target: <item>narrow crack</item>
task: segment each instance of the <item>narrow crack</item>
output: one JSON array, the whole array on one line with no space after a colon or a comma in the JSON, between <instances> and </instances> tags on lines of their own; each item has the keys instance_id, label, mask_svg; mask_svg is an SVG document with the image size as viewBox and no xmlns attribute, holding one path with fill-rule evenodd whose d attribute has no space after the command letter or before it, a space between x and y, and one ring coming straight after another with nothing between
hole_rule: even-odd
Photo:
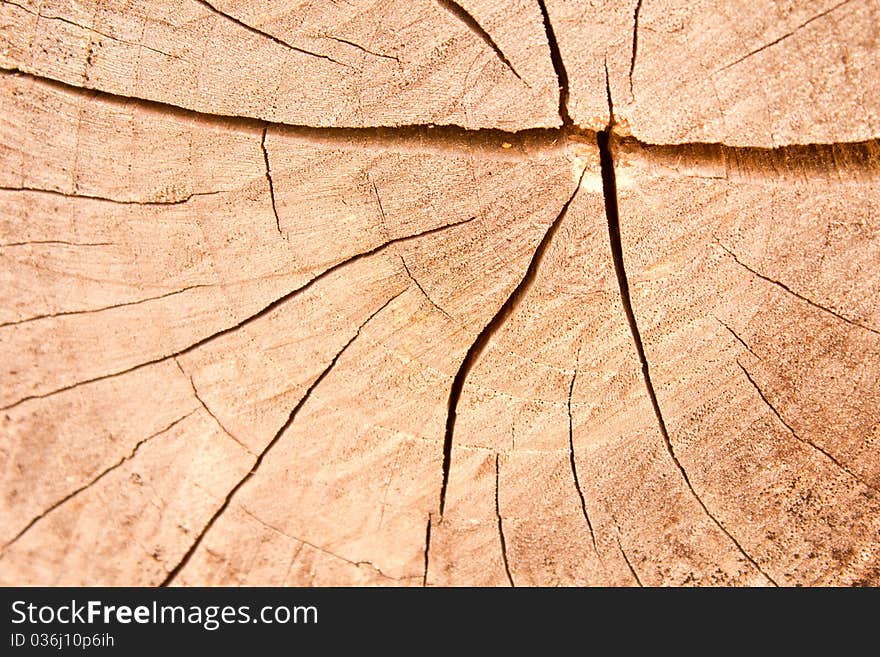
<instances>
[{"instance_id":1,"label":"narrow crack","mask_svg":"<svg viewBox=\"0 0 880 657\"><path fill-rule=\"evenodd\" d=\"M452 0L435 0L439 5L461 21L492 50L497 57L513 74L518 79L522 81L522 78L509 60L491 36L467 10L456 2Z\"/></svg>"},{"instance_id":2,"label":"narrow crack","mask_svg":"<svg viewBox=\"0 0 880 657\"><path fill-rule=\"evenodd\" d=\"M422 580L422 586L425 587L427 586L430 558L431 531L432 527L432 514L429 513L426 525L426 532L424 554L424 572Z\"/></svg>"},{"instance_id":3,"label":"narrow crack","mask_svg":"<svg viewBox=\"0 0 880 657\"><path fill-rule=\"evenodd\" d=\"M175 426L195 413L199 409L195 409L180 417L158 431L138 441L129 452L112 465L105 469L85 484L77 488L53 503L38 515L33 518L11 539L0 548L0 556L36 524L46 516L73 498L94 485L106 476L136 456L140 448L149 441L169 431Z\"/></svg>"},{"instance_id":4,"label":"narrow crack","mask_svg":"<svg viewBox=\"0 0 880 657\"><path fill-rule=\"evenodd\" d=\"M713 316L716 321L732 335L734 339L738 342L750 353L757 359L761 360L760 356L757 355L752 349L734 330L719 318Z\"/></svg>"},{"instance_id":5,"label":"narrow crack","mask_svg":"<svg viewBox=\"0 0 880 657\"><path fill-rule=\"evenodd\" d=\"M194 396L208 414L223 432L243 449L256 458L256 455L249 447L242 442L228 429L224 425L209 407L199 393L195 385L193 377L189 374L185 370L177 357L173 357L174 362L182 374L188 381L191 387Z\"/></svg>"},{"instance_id":6,"label":"narrow crack","mask_svg":"<svg viewBox=\"0 0 880 657\"><path fill-rule=\"evenodd\" d=\"M115 246L115 243L109 242L73 242L62 240L28 240L28 241L4 243L0 244L0 248L7 248L28 246L41 245L54 245L76 247L92 247Z\"/></svg>"},{"instance_id":7,"label":"narrow crack","mask_svg":"<svg viewBox=\"0 0 880 657\"><path fill-rule=\"evenodd\" d=\"M443 451L442 478L439 508L441 519L445 508L446 495L449 479L457 408L466 378L493 336L512 314L533 284L545 253L550 245L579 189L587 169L585 167L574 190L563 206L560 212L549 226L535 250L524 275L495 314L478 334L466 353L452 381L448 401Z\"/></svg>"},{"instance_id":8,"label":"narrow crack","mask_svg":"<svg viewBox=\"0 0 880 657\"><path fill-rule=\"evenodd\" d=\"M516 587L513 579L508 558L506 541L503 526L503 522L500 510L499 492L500 484L500 459L499 454L495 453L495 510L503 564L508 581L511 587Z\"/></svg>"},{"instance_id":9,"label":"narrow crack","mask_svg":"<svg viewBox=\"0 0 880 657\"><path fill-rule=\"evenodd\" d=\"M613 512L610 512L610 517L615 529L615 538L620 553L631 575L639 587L645 587L622 545L621 536L621 529L618 521Z\"/></svg>"},{"instance_id":10,"label":"narrow crack","mask_svg":"<svg viewBox=\"0 0 880 657\"><path fill-rule=\"evenodd\" d=\"M724 66L716 71L716 73L722 72L767 49L789 38L803 28L809 25L815 21L848 4L852 0L842 0L841 2L803 22L792 30L784 34L778 38L751 51L731 63Z\"/></svg>"},{"instance_id":11,"label":"narrow crack","mask_svg":"<svg viewBox=\"0 0 880 657\"><path fill-rule=\"evenodd\" d=\"M773 414L795 439L819 452L828 459L843 472L858 482L871 490L876 494L880 493L877 487L866 480L854 472L845 464L839 460L830 453L812 441L799 435L790 424L786 421L778 410L769 400L747 369L737 360L737 364L758 395Z\"/></svg>"},{"instance_id":12,"label":"narrow crack","mask_svg":"<svg viewBox=\"0 0 880 657\"><path fill-rule=\"evenodd\" d=\"M409 279L413 282L428 302L438 311L453 321L453 317L438 305L434 301L420 283L413 275L403 255L398 253L400 259L404 270ZM387 217L377 186L368 171L367 176L380 213L383 230L387 233Z\"/></svg>"},{"instance_id":13,"label":"narrow crack","mask_svg":"<svg viewBox=\"0 0 880 657\"><path fill-rule=\"evenodd\" d=\"M360 324L353 335L340 349L307 389L300 399L290 412L286 420L259 454L250 469L229 491L221 504L203 527L196 538L175 566L170 570L160 586L165 587L170 585L189 561L209 531L226 510L236 494L257 472L264 460L286 431L293 423L299 411L311 397L313 392L333 369L340 358L359 336L368 323L391 303L400 296L401 292L390 298Z\"/></svg>"},{"instance_id":14,"label":"narrow crack","mask_svg":"<svg viewBox=\"0 0 880 657\"><path fill-rule=\"evenodd\" d=\"M207 8L213 13L229 21L253 34L269 39L272 42L296 52L332 62L333 63L348 68L352 67L327 55L317 53L295 46L269 33L252 26L233 16L220 10L211 3L206 0L194 0L201 5Z\"/></svg>"},{"instance_id":15,"label":"narrow crack","mask_svg":"<svg viewBox=\"0 0 880 657\"><path fill-rule=\"evenodd\" d=\"M599 555L595 537L594 529L587 510L585 498L579 480L576 462L573 437L573 432L572 397L578 372L578 367L576 366L569 386L567 403L568 421L569 453L570 466L573 480L580 502L581 510L589 531L592 544L597 556Z\"/></svg>"},{"instance_id":16,"label":"narrow crack","mask_svg":"<svg viewBox=\"0 0 880 657\"><path fill-rule=\"evenodd\" d=\"M632 40L632 50L629 74L629 84L630 96L634 98L633 89L633 75L636 63L638 47L638 40L639 18L642 5L642 0L638 0L634 10L634 14Z\"/></svg>"},{"instance_id":17,"label":"narrow crack","mask_svg":"<svg viewBox=\"0 0 880 657\"><path fill-rule=\"evenodd\" d=\"M630 561L626 552L623 548L620 539L619 535L615 538L620 552L627 566L630 573L640 588L644 586L637 572Z\"/></svg>"},{"instance_id":18,"label":"narrow crack","mask_svg":"<svg viewBox=\"0 0 880 657\"><path fill-rule=\"evenodd\" d=\"M829 308L818 303L795 291L787 285L779 281L765 275L752 268L740 260L737 255L720 242L716 242L720 248L724 250L736 263L758 278L774 285L791 295L815 308L833 316L838 319L846 323L878 335L880 335L880 330L871 327L849 318Z\"/></svg>"},{"instance_id":19,"label":"narrow crack","mask_svg":"<svg viewBox=\"0 0 880 657\"><path fill-rule=\"evenodd\" d=\"M649 365L631 301L627 276L625 271L621 235L614 161L610 143L614 121L614 115L608 73L606 64L606 85L611 121L606 129L598 133L597 140L599 151L610 246L614 268L617 277L621 303L626 316L641 368L643 380L651 403L666 450L669 456L691 494L714 525L733 543L744 558L774 586L778 586L774 579L764 571L754 558L750 555L709 509L705 503L695 490L685 469L679 460L671 441L651 378Z\"/></svg>"},{"instance_id":20,"label":"narrow crack","mask_svg":"<svg viewBox=\"0 0 880 657\"><path fill-rule=\"evenodd\" d=\"M81 24L67 18L61 16L44 14L39 11L34 11L21 4L8 0L0 0L0 4L4 4L14 6L36 17L48 20L57 21L101 36L116 42L144 49L174 59L183 61L182 57L148 46L142 43L135 42L122 39L101 31L93 27Z\"/></svg>"},{"instance_id":21,"label":"narrow crack","mask_svg":"<svg viewBox=\"0 0 880 657\"><path fill-rule=\"evenodd\" d=\"M544 0L537 0L540 8L553 67L557 78L559 90L559 115L564 127L573 126L573 121L568 111L569 89L569 80L567 72L550 17Z\"/></svg>"},{"instance_id":22,"label":"narrow crack","mask_svg":"<svg viewBox=\"0 0 880 657\"><path fill-rule=\"evenodd\" d=\"M167 200L147 201L118 199L104 196L75 193L69 193L58 190L25 186L18 187L0 186L0 191L7 192L21 192L51 195L66 198L98 201L121 205L146 206L172 206L185 204L196 197L216 195L224 192L219 191L203 192L193 192L182 198L166 201Z\"/></svg>"},{"instance_id":23,"label":"narrow crack","mask_svg":"<svg viewBox=\"0 0 880 657\"><path fill-rule=\"evenodd\" d=\"M298 543L302 546L307 546L321 553L359 568L365 566L370 568L383 578L395 581L401 581L419 578L417 576L395 577L387 574L383 571L371 561L367 560L354 560L341 555L317 544L299 537L291 535L261 518L257 515L242 505L241 510L248 516L263 526L278 534Z\"/></svg>"},{"instance_id":24,"label":"narrow crack","mask_svg":"<svg viewBox=\"0 0 880 657\"><path fill-rule=\"evenodd\" d=\"M127 374L137 370L193 351L241 328L265 316L293 298L303 293L316 283L349 264L364 258L374 255L395 244L413 240L474 221L475 216L467 219L442 225L413 234L388 240L373 248L356 254L325 269L302 285L274 300L255 313L226 328L220 330L184 347L163 356L155 358L121 370L79 381L44 393L28 395L12 403L0 408L0 411L5 411L31 400L46 398L88 384Z\"/></svg>"},{"instance_id":25,"label":"narrow crack","mask_svg":"<svg viewBox=\"0 0 880 657\"><path fill-rule=\"evenodd\" d=\"M453 317L436 303L413 275L410 270L403 255L402 254L398 254L405 272L409 278L416 286L428 302L439 312L449 319L454 321Z\"/></svg>"},{"instance_id":26,"label":"narrow crack","mask_svg":"<svg viewBox=\"0 0 880 657\"><path fill-rule=\"evenodd\" d=\"M353 47L367 54L380 58L390 59L400 63L400 60L397 56L380 53L370 50L352 41L342 38L330 35L323 35L324 38Z\"/></svg>"},{"instance_id":27,"label":"narrow crack","mask_svg":"<svg viewBox=\"0 0 880 657\"><path fill-rule=\"evenodd\" d=\"M0 323L0 328L25 324L41 320L62 317L97 313L120 308L134 306L175 296L196 289L211 287L211 285L205 284L198 284L196 285L188 286L181 289L166 293L133 301L114 304L97 308L57 312L37 315L22 319Z\"/></svg>"},{"instance_id":28,"label":"narrow crack","mask_svg":"<svg viewBox=\"0 0 880 657\"><path fill-rule=\"evenodd\" d=\"M272 175L268 150L266 144L266 140L269 126L267 124L263 129L261 140L261 147L265 164L265 176L267 180L273 214L275 219L277 232L282 238L288 239L282 231L276 203L274 184Z\"/></svg>"},{"instance_id":29,"label":"narrow crack","mask_svg":"<svg viewBox=\"0 0 880 657\"><path fill-rule=\"evenodd\" d=\"M380 214L383 228L387 231L387 218L378 189L375 183L369 173L367 172L372 191L375 197Z\"/></svg>"}]
</instances>

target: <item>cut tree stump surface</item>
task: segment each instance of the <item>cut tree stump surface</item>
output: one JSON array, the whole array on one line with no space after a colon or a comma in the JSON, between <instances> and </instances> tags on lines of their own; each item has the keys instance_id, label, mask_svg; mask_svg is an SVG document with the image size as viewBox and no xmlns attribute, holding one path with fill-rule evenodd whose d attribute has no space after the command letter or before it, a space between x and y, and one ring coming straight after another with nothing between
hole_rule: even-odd
<instances>
[{"instance_id":1,"label":"cut tree stump surface","mask_svg":"<svg viewBox=\"0 0 880 657\"><path fill-rule=\"evenodd\" d=\"M0 0L0 408L0 583L7 585L879 585L880 568L880 1L705 3L652 0L590 4L555 0L363 0L355 3L222 0L131 2Z\"/></svg>"}]
</instances>

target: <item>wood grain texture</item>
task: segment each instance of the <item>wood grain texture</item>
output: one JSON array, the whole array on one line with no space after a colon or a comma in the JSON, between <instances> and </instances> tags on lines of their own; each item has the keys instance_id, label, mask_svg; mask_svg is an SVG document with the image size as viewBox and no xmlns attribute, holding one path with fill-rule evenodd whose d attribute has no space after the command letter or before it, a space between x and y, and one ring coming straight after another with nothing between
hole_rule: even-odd
<instances>
[{"instance_id":1,"label":"wood grain texture","mask_svg":"<svg viewBox=\"0 0 880 657\"><path fill-rule=\"evenodd\" d=\"M880 4L873 0L819 0L804 2L696 2L672 0L633 0L629 2L578 3L567 0L545 0L570 82L569 111L576 125L599 131L610 121L605 100L606 70L619 129L645 142L657 144L700 142L767 147L815 143L856 142L880 137L880 53L877 26L880 21Z\"/></svg>"},{"instance_id":2,"label":"wood grain texture","mask_svg":"<svg viewBox=\"0 0 880 657\"><path fill-rule=\"evenodd\" d=\"M587 4L552 0L307 2L181 1L156 3L25 1L0 3L0 583L6 585L759 586L880 584L880 288L877 4L871 0L780 4L641 2Z\"/></svg>"},{"instance_id":3,"label":"wood grain texture","mask_svg":"<svg viewBox=\"0 0 880 657\"><path fill-rule=\"evenodd\" d=\"M359 0L353 3L228 0L171 0L156 2L39 0L3 1L0 10L4 45L0 65L80 86L216 114L250 117L291 124L318 126L394 126L432 123L477 128L519 129L557 126L556 86L538 6L527 0L461 3L505 55L506 64L468 24L433 0Z\"/></svg>"},{"instance_id":4,"label":"wood grain texture","mask_svg":"<svg viewBox=\"0 0 880 657\"><path fill-rule=\"evenodd\" d=\"M621 192L625 247L633 297L664 418L683 465L727 526L741 528L739 542L781 584L845 584L872 579L878 548L878 464L876 459L878 388L873 372L880 354L876 281L869 272L877 261L878 149L874 149L835 174L794 166L780 171L759 160L725 165L721 149L694 151L686 176L666 173L636 147L620 157L629 164L619 167L628 184ZM760 531L746 530L749 518L762 518ZM839 526L847 526L846 539L840 544ZM646 221L646 207L652 207L652 220Z\"/></svg>"}]
</instances>

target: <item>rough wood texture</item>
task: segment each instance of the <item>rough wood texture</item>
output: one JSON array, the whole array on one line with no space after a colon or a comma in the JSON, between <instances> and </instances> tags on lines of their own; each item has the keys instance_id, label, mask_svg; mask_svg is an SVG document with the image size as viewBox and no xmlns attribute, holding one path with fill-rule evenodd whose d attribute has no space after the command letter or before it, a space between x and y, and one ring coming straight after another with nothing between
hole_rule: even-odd
<instances>
[{"instance_id":1,"label":"rough wood texture","mask_svg":"<svg viewBox=\"0 0 880 657\"><path fill-rule=\"evenodd\" d=\"M22 2L0 3L0 382L0 584L275 585L877 585L880 581L880 276L880 126L877 3L866 0L778 5L652 1L596 5L555 0L378 2Z\"/></svg>"},{"instance_id":2,"label":"rough wood texture","mask_svg":"<svg viewBox=\"0 0 880 657\"><path fill-rule=\"evenodd\" d=\"M4 46L0 65L109 93L152 100L215 114L253 117L278 122L316 126L354 126L434 124L513 130L560 125L556 107L556 83L538 5L528 0L447 3L430 0L363 0L353 3L271 0L191 0L143 1L3 0L0 10ZM482 35L491 33L494 50ZM461 17L471 16L479 31ZM462 7L458 13L446 6Z\"/></svg>"},{"instance_id":3,"label":"rough wood texture","mask_svg":"<svg viewBox=\"0 0 880 657\"><path fill-rule=\"evenodd\" d=\"M875 0L834 0L787 2L768 0L733 2L678 0L642 0L584 3L567 0L544 0L558 39L559 47L570 83L569 111L574 122L587 129L600 130L610 121L605 97L606 68L618 126L647 143L717 142L732 145L773 147L791 144L826 143L874 139L880 131L880 36L880 3Z\"/></svg>"}]
</instances>

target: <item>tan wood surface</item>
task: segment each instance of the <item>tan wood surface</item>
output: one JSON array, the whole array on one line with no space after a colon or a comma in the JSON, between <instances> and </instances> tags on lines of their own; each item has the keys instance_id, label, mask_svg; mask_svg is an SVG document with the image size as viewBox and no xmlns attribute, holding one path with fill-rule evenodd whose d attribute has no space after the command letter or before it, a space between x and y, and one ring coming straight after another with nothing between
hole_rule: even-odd
<instances>
[{"instance_id":1,"label":"tan wood surface","mask_svg":"<svg viewBox=\"0 0 880 657\"><path fill-rule=\"evenodd\" d=\"M0 21L0 583L58 585L878 585L880 574L880 7L874 0L783 3L518 0L303 2L2 0Z\"/></svg>"}]
</instances>

